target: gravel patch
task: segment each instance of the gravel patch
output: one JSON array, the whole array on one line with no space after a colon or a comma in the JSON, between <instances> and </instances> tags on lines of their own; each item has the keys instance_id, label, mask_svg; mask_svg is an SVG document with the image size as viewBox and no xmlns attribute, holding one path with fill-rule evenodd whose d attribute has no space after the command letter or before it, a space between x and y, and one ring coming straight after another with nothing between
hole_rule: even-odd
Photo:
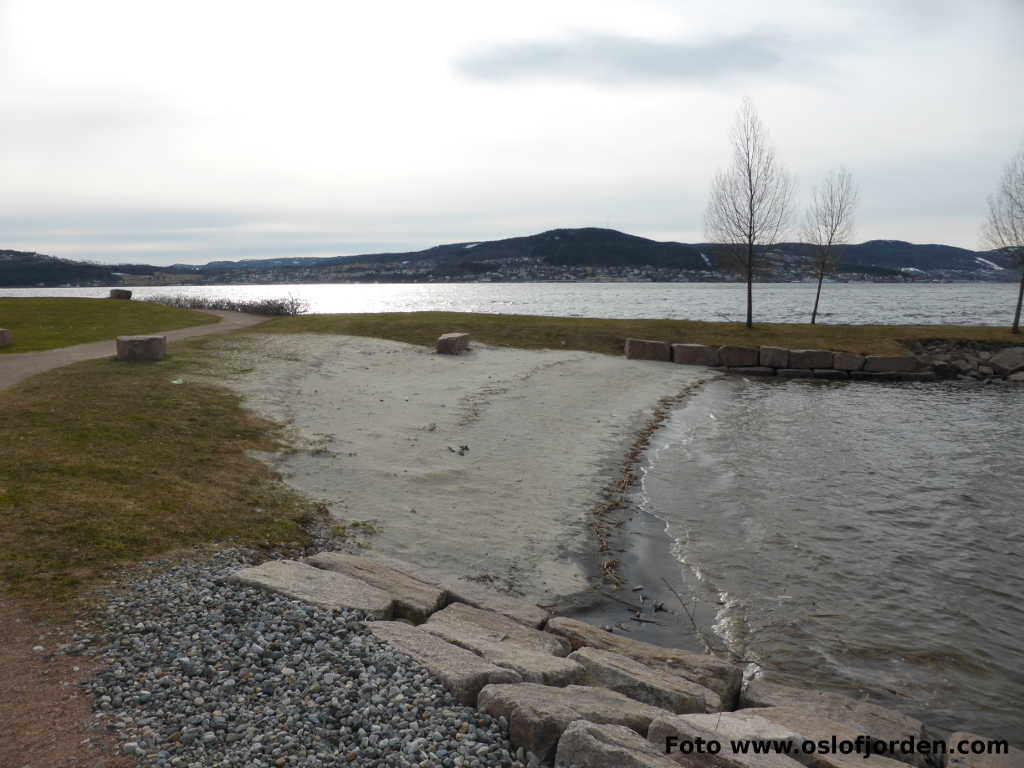
<instances>
[{"instance_id":1,"label":"gravel patch","mask_svg":"<svg viewBox=\"0 0 1024 768\"><path fill-rule=\"evenodd\" d=\"M82 653L90 644L106 668L84 686L93 697L97 716L120 740L122 750L148 766L434 766L521 766L524 762L507 741L507 723L461 705L423 667L368 633L360 613L326 610L223 581L222 577L253 560L247 552L231 549L205 562L185 562L158 568L150 576L137 579L108 600L102 629L60 648L65 653Z\"/></svg>"}]
</instances>

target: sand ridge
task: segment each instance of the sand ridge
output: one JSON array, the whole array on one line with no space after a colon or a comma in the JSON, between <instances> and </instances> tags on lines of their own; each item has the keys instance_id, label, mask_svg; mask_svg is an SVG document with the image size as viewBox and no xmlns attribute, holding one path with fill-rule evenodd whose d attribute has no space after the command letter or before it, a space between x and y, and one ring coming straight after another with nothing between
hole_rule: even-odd
<instances>
[{"instance_id":1,"label":"sand ridge","mask_svg":"<svg viewBox=\"0 0 1024 768\"><path fill-rule=\"evenodd\" d=\"M348 336L247 334L214 342L224 363L224 383L241 393L253 411L289 425L300 448L271 459L290 485L325 502L337 519L368 521L377 529L372 546L377 551L458 576L492 581L533 599L548 602L587 588L586 562L594 560L586 517L611 479L620 473L633 435L647 423L658 401L715 375L710 369L633 360L577 351L496 348L475 344L470 352L457 357L437 355L431 349L391 341Z\"/></svg>"}]
</instances>

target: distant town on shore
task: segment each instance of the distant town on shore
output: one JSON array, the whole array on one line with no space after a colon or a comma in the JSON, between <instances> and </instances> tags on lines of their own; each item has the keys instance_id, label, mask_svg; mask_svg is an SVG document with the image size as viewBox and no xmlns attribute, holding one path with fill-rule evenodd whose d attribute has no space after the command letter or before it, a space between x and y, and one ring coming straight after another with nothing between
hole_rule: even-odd
<instances>
[{"instance_id":1,"label":"distant town on shore","mask_svg":"<svg viewBox=\"0 0 1024 768\"><path fill-rule=\"evenodd\" d=\"M526 282L553 281L698 282L737 280L737 268L729 249L723 245L660 242L604 228L554 229L535 235L497 240L439 245L422 251L330 257L300 257L215 261L200 265L103 264L65 259L32 252L0 250L0 287L129 286L168 285L397 282ZM895 240L874 240L843 246L839 264L829 279L843 281L903 282L920 281L978 281L1011 282L1019 278L1014 256L998 250L978 251L938 244L924 245ZM759 280L782 282L810 279L811 245L782 242L764 251L758 260Z\"/></svg>"}]
</instances>

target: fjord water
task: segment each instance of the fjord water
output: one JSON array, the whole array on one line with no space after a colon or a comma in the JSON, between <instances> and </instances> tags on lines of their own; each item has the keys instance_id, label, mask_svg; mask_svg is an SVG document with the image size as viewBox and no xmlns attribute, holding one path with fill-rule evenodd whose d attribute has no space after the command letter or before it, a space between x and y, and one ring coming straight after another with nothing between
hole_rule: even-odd
<instances>
[{"instance_id":1,"label":"fjord water","mask_svg":"<svg viewBox=\"0 0 1024 768\"><path fill-rule=\"evenodd\" d=\"M663 519L682 580L728 648L773 674L844 694L867 689L889 705L943 728L964 728L1024 745L1024 554L1024 475L1022 468L1024 392L1020 386L968 384L844 384L724 379L712 383L673 414L651 445L637 501L646 513Z\"/></svg>"}]
</instances>

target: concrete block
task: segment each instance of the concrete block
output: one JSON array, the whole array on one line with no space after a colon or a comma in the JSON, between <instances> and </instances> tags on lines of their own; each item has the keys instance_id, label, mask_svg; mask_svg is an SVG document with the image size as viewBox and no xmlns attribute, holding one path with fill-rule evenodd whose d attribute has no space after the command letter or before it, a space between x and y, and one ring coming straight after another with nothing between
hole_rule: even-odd
<instances>
[{"instance_id":1,"label":"concrete block","mask_svg":"<svg viewBox=\"0 0 1024 768\"><path fill-rule=\"evenodd\" d=\"M796 369L786 368L777 370L777 376L788 378L809 378L813 375L813 371L809 369Z\"/></svg>"},{"instance_id":2,"label":"concrete block","mask_svg":"<svg viewBox=\"0 0 1024 768\"><path fill-rule=\"evenodd\" d=\"M744 366L758 366L759 362L759 349L751 347L726 345L719 348L719 360L721 365L731 367Z\"/></svg>"},{"instance_id":3,"label":"concrete block","mask_svg":"<svg viewBox=\"0 0 1024 768\"><path fill-rule=\"evenodd\" d=\"M437 340L435 346L436 352L440 354L454 355L458 355L469 348L470 336L468 333L448 333L440 336Z\"/></svg>"},{"instance_id":4,"label":"concrete block","mask_svg":"<svg viewBox=\"0 0 1024 768\"><path fill-rule=\"evenodd\" d=\"M826 369L834 367L833 353L828 350L814 350L792 349L789 356L789 368Z\"/></svg>"},{"instance_id":5,"label":"concrete block","mask_svg":"<svg viewBox=\"0 0 1024 768\"><path fill-rule=\"evenodd\" d=\"M762 366L767 366L775 368L789 368L789 349L776 347L762 346L759 350L759 364Z\"/></svg>"},{"instance_id":6,"label":"concrete block","mask_svg":"<svg viewBox=\"0 0 1024 768\"><path fill-rule=\"evenodd\" d=\"M167 337L160 335L135 335L133 336L120 336L116 338L116 355L118 360L129 361L155 361L163 359L167 353Z\"/></svg>"},{"instance_id":7,"label":"concrete block","mask_svg":"<svg viewBox=\"0 0 1024 768\"><path fill-rule=\"evenodd\" d=\"M776 369L764 366L730 366L726 370L730 373L753 376L776 376Z\"/></svg>"},{"instance_id":8,"label":"concrete block","mask_svg":"<svg viewBox=\"0 0 1024 768\"><path fill-rule=\"evenodd\" d=\"M849 378L849 371L834 369L828 368L830 369L813 369L813 374L814 378L823 379L843 380Z\"/></svg>"},{"instance_id":9,"label":"concrete block","mask_svg":"<svg viewBox=\"0 0 1024 768\"><path fill-rule=\"evenodd\" d=\"M719 356L718 347L698 344L671 344L672 361L678 364L713 366L719 365Z\"/></svg>"},{"instance_id":10,"label":"concrete block","mask_svg":"<svg viewBox=\"0 0 1024 768\"><path fill-rule=\"evenodd\" d=\"M915 357L909 355L895 356L888 356L870 355L865 358L863 370L867 372L902 372L917 371L919 364Z\"/></svg>"},{"instance_id":11,"label":"concrete block","mask_svg":"<svg viewBox=\"0 0 1024 768\"><path fill-rule=\"evenodd\" d=\"M624 350L626 358L633 359L663 361L667 362L672 360L671 346L666 342L650 340L626 338Z\"/></svg>"},{"instance_id":12,"label":"concrete block","mask_svg":"<svg viewBox=\"0 0 1024 768\"><path fill-rule=\"evenodd\" d=\"M846 352L835 352L833 358L833 367L836 369L849 371L860 370L863 368L866 358L862 355Z\"/></svg>"},{"instance_id":13,"label":"concrete block","mask_svg":"<svg viewBox=\"0 0 1024 768\"><path fill-rule=\"evenodd\" d=\"M130 300L132 296L132 291L125 289L111 289L109 292L109 299Z\"/></svg>"}]
</instances>

